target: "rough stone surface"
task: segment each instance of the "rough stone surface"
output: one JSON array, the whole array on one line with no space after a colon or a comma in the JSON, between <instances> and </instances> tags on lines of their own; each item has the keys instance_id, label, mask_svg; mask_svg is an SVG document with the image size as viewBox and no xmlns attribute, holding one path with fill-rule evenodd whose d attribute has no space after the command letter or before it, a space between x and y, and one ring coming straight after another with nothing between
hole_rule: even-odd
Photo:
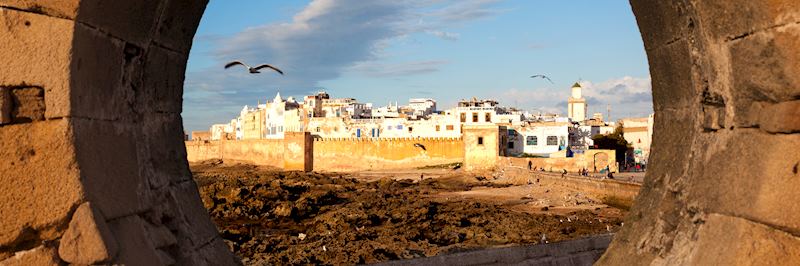
<instances>
[{"instance_id":1,"label":"rough stone surface","mask_svg":"<svg viewBox=\"0 0 800 266\"><path fill-rule=\"evenodd\" d=\"M75 151L71 140L73 136L69 123L65 120L50 121L0 126L0 154L0 174L0 191L3 191L0 206L0 221L0 248L16 251L17 243L33 241L51 240L59 237L69 221L68 215L84 196L80 181L78 165L74 158Z\"/></svg>"},{"instance_id":2,"label":"rough stone surface","mask_svg":"<svg viewBox=\"0 0 800 266\"><path fill-rule=\"evenodd\" d=\"M59 243L58 253L61 259L70 263L86 265L91 264L97 264L109 260L115 256L118 249L117 243L110 231L101 213L88 202L80 205L73 215L68 228L64 233Z\"/></svg>"},{"instance_id":3,"label":"rough stone surface","mask_svg":"<svg viewBox=\"0 0 800 266\"><path fill-rule=\"evenodd\" d=\"M800 155L796 148L800 143L797 127L798 67L798 44L800 28L800 6L797 1L702 1L698 0L656 1L631 0L641 30L651 67L655 112L653 150L642 190L623 227L598 263L602 265L669 265L794 264L798 262L796 237L800 232L800 210L794 200L799 187L797 167Z\"/></svg>"},{"instance_id":4,"label":"rough stone surface","mask_svg":"<svg viewBox=\"0 0 800 266\"><path fill-rule=\"evenodd\" d=\"M199 258L195 264L219 265L236 264L236 259L221 241L202 204L188 169L180 117L185 67L191 41L207 1L185 0L132 1L56 0L34 1L18 0L0 0L0 80L0 154L4 159L0 164L0 189L4 191L0 205L0 245L0 261L20 261L13 254L28 254L35 245L43 243L50 252L62 239L62 259L78 264L101 263L136 265L157 265L190 262L185 258ZM51 252L52 264L60 264L64 261ZM112 242L114 238L119 245L115 256ZM91 202L92 207L78 207L81 202ZM26 260L22 264L48 264ZM108 223L109 230L101 229L104 222Z\"/></svg>"},{"instance_id":5,"label":"rough stone surface","mask_svg":"<svg viewBox=\"0 0 800 266\"><path fill-rule=\"evenodd\" d=\"M119 254L110 263L158 265L163 264L236 264L202 207L194 182L187 179L180 118L186 57L207 0L120 1L63 0L0 0L0 87L40 88L42 93L24 92L18 114L29 119L14 120L14 94L2 94L0 137L0 191L4 191L0 205L0 254L6 264L59 264L52 246L34 247L38 243L51 243L64 235L71 214L81 202L91 201L110 220L110 230L119 243ZM651 165L640 196L623 230L619 232L599 264L724 264L726 259L751 256L766 262L796 264L796 239L787 235L800 235L800 209L793 203L798 187L798 156L797 103L800 98L800 4L794 0L751 1L747 0L715 1L687 0L663 1L631 0L631 4L641 30L651 68L656 122ZM472 161L472 166L495 165L496 147L490 147ZM503 138L494 134L483 144L493 146ZM464 143L475 143L477 135L465 133ZM162 229L170 229L174 242ZM784 257L772 262L769 256Z\"/></svg>"},{"instance_id":6,"label":"rough stone surface","mask_svg":"<svg viewBox=\"0 0 800 266\"><path fill-rule=\"evenodd\" d=\"M20 251L16 253L11 257L4 260L0 260L0 266L24 266L39 265L43 266L56 265L61 265L57 255L55 248L43 245L29 250Z\"/></svg>"},{"instance_id":7,"label":"rough stone surface","mask_svg":"<svg viewBox=\"0 0 800 266\"><path fill-rule=\"evenodd\" d=\"M147 238L147 233L145 227L146 222L137 216L133 215L117 219L109 222L109 227L117 239L119 239L119 252L113 263L129 265L161 265L157 251L151 240Z\"/></svg>"},{"instance_id":8,"label":"rough stone surface","mask_svg":"<svg viewBox=\"0 0 800 266\"><path fill-rule=\"evenodd\" d=\"M698 232L698 239L697 250L702 252L695 252L692 256L691 264L696 265L785 265L800 261L800 238L768 226L750 221L745 219L711 213Z\"/></svg>"},{"instance_id":9,"label":"rough stone surface","mask_svg":"<svg viewBox=\"0 0 800 266\"><path fill-rule=\"evenodd\" d=\"M794 100L796 101L783 102L772 105L768 105L759 112L759 117L758 121L761 129L771 133L800 133L800 100Z\"/></svg>"},{"instance_id":10,"label":"rough stone surface","mask_svg":"<svg viewBox=\"0 0 800 266\"><path fill-rule=\"evenodd\" d=\"M72 105L69 100L70 90L69 83L71 79L70 72L70 58L75 24L69 20L4 8L0 5L0 48L0 66L2 66L0 77L0 86L36 86L44 88L46 97L46 117L66 117Z\"/></svg>"},{"instance_id":11,"label":"rough stone surface","mask_svg":"<svg viewBox=\"0 0 800 266\"><path fill-rule=\"evenodd\" d=\"M78 5L82 1L78 0L0 0L0 6L11 7L34 13L39 13L54 17L74 19L78 9Z\"/></svg>"},{"instance_id":12,"label":"rough stone surface","mask_svg":"<svg viewBox=\"0 0 800 266\"><path fill-rule=\"evenodd\" d=\"M147 186L139 172L138 159L136 150L138 145L133 133L135 127L124 123L85 119L78 118L72 120L76 134L75 145L77 155L76 159L81 166L81 172L83 184L87 192L88 199L104 214L107 219L113 219L142 211L149 207L149 203L143 200L147 191Z\"/></svg>"}]
</instances>

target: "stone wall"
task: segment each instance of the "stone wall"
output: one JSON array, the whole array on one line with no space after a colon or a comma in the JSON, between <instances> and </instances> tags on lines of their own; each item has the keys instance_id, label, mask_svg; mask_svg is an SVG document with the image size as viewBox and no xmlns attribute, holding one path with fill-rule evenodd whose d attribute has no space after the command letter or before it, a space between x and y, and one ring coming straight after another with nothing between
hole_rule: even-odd
<instances>
[{"instance_id":1,"label":"stone wall","mask_svg":"<svg viewBox=\"0 0 800 266\"><path fill-rule=\"evenodd\" d=\"M695 0L657 1L633 0L631 4L641 31L651 69L655 115L653 140L647 175L638 199L625 223L599 264L604 265L640 264L673 265L721 265L732 264L749 265L800 264L800 204L795 203L800 187L800 150L800 52L800 0L757 1L739 0L717 1Z\"/></svg>"},{"instance_id":2,"label":"stone wall","mask_svg":"<svg viewBox=\"0 0 800 266\"><path fill-rule=\"evenodd\" d=\"M0 188L4 191L0 203L0 265L118 264L137 265L234 265L239 262L228 250L203 207L186 161L181 116L183 76L192 38L206 2L169 0L155 1L41 1L12 0L0 2L0 148L0 155L5 159L0 164Z\"/></svg>"},{"instance_id":3,"label":"stone wall","mask_svg":"<svg viewBox=\"0 0 800 266\"><path fill-rule=\"evenodd\" d=\"M319 171L354 171L392 169L407 169L428 166L457 163L463 162L464 157L463 140L453 138L409 138L387 139L349 139L315 139L314 144L314 150L313 154L314 170ZM415 144L421 144L422 147L416 147Z\"/></svg>"},{"instance_id":4,"label":"stone wall","mask_svg":"<svg viewBox=\"0 0 800 266\"><path fill-rule=\"evenodd\" d=\"M184 73L192 40L207 0L100 1L73 0L53 1L8 0L0 2L0 154L4 159L0 166L0 190L0 264L25 265L110 263L136 265L225 265L238 263L221 240L200 201L186 161L181 115ZM731 1L686 0L664 1L631 0L648 56L652 78L655 119L652 151L645 183L630 216L598 264L796 264L800 259L800 205L794 202L799 188L800 134L800 2L795 0ZM466 158L464 166L493 167L496 157Z\"/></svg>"},{"instance_id":5,"label":"stone wall","mask_svg":"<svg viewBox=\"0 0 800 266\"><path fill-rule=\"evenodd\" d=\"M187 153L187 160L190 162L195 162L214 159L221 159L275 167L283 168L284 164L283 151L284 153L284 140L278 140L258 139L260 140L216 141L189 141L185 142Z\"/></svg>"},{"instance_id":6,"label":"stone wall","mask_svg":"<svg viewBox=\"0 0 800 266\"><path fill-rule=\"evenodd\" d=\"M313 161L311 157L313 146L313 142L311 136L308 132L298 132L294 133L287 133L285 139L228 140L214 141L185 141L188 162L197 162L205 160L219 159L249 163L259 165L275 167L290 171L294 170L305 171L311 171L313 165Z\"/></svg>"},{"instance_id":7,"label":"stone wall","mask_svg":"<svg viewBox=\"0 0 800 266\"><path fill-rule=\"evenodd\" d=\"M539 158L505 157L499 157L497 162L499 166L514 166L528 169L528 162L537 169L544 168L545 171L558 172L564 169L571 173L575 173L585 168L592 172L598 172L608 166L612 172L617 172L618 168L615 157L615 150L586 150L585 153L575 154L575 157Z\"/></svg>"},{"instance_id":8,"label":"stone wall","mask_svg":"<svg viewBox=\"0 0 800 266\"><path fill-rule=\"evenodd\" d=\"M464 143L463 147L465 156L464 161L464 169L468 171L489 170L494 169L499 158L505 150L505 143L507 143L507 132L505 127L500 127L493 125L480 125L464 126L462 130L463 134Z\"/></svg>"}]
</instances>

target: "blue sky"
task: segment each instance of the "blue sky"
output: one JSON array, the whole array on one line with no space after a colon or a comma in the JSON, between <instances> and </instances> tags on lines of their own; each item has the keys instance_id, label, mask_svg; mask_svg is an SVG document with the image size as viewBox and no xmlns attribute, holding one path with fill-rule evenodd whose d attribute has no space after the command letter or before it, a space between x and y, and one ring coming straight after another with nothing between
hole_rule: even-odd
<instances>
[{"instance_id":1,"label":"blue sky","mask_svg":"<svg viewBox=\"0 0 800 266\"><path fill-rule=\"evenodd\" d=\"M410 97L429 97L437 100L441 109L451 108L459 99L472 97L497 99L505 106L516 106L527 110L564 113L570 85L579 80L586 88L584 92L588 99L590 112L606 112L606 104L611 105L613 118L647 115L652 112L650 80L646 55L628 0L589 1L475 0L396 0L376 1L348 0L274 1L232 1L211 0L195 37L187 68L184 99L184 123L187 130L206 130L210 124L226 122L237 115L243 105L253 105L273 98L276 92L298 98L324 88L334 97L351 97L378 105L396 101L406 103ZM222 69L225 62L240 59L252 64L269 63L284 69L285 77L269 72L257 75L249 75L242 69ZM535 74L547 74L556 84L528 77Z\"/></svg>"}]
</instances>

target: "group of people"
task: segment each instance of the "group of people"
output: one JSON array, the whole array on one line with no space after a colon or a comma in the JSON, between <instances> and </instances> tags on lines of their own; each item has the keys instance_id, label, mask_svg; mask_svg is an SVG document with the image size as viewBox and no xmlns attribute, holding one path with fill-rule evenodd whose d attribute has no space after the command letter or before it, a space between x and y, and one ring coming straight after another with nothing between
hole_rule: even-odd
<instances>
[{"instance_id":1,"label":"group of people","mask_svg":"<svg viewBox=\"0 0 800 266\"><path fill-rule=\"evenodd\" d=\"M606 174L606 178L610 179L614 179L614 176L612 171L610 171L610 166L605 166L607 167L603 169L600 171L601 175L604 171ZM544 167L539 167L538 169L533 165L531 161L528 161L528 170L535 171L539 170L540 171L545 171ZM577 171L580 176L583 176L588 177L589 175L589 171L587 168L583 168ZM562 169L561 174L561 178L565 178L568 172L566 169Z\"/></svg>"},{"instance_id":2,"label":"group of people","mask_svg":"<svg viewBox=\"0 0 800 266\"><path fill-rule=\"evenodd\" d=\"M532 162L530 161L528 161L528 170L535 171L537 170L537 167L533 166ZM542 172L546 170L542 167L540 167L539 166L538 171L542 171Z\"/></svg>"}]
</instances>

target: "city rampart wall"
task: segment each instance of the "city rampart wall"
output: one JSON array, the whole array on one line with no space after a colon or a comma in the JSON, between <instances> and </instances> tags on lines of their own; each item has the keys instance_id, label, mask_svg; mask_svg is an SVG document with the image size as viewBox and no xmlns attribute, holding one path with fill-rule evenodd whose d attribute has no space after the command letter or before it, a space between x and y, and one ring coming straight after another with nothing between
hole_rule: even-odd
<instances>
[{"instance_id":1,"label":"city rampart wall","mask_svg":"<svg viewBox=\"0 0 800 266\"><path fill-rule=\"evenodd\" d=\"M577 154L573 157L547 158L502 157L498 159L498 166L515 166L528 169L528 162L531 162L531 168L539 169L544 168L545 171L558 172L565 169L570 173L575 173L585 168L592 172L599 172L607 166L613 173L618 171L614 150L587 150L585 153Z\"/></svg>"},{"instance_id":2,"label":"city rampart wall","mask_svg":"<svg viewBox=\"0 0 800 266\"><path fill-rule=\"evenodd\" d=\"M315 171L354 171L388 169L404 169L464 162L464 145L462 139L458 138L395 138L381 139L336 138L332 139L315 139L313 157ZM421 147L414 146L419 143Z\"/></svg>"},{"instance_id":3,"label":"city rampart wall","mask_svg":"<svg viewBox=\"0 0 800 266\"><path fill-rule=\"evenodd\" d=\"M279 140L260 139L256 140L218 141L186 141L187 157L188 162L195 162L214 159L232 160L250 163L260 165L271 166L280 168L284 167L284 140Z\"/></svg>"}]
</instances>

